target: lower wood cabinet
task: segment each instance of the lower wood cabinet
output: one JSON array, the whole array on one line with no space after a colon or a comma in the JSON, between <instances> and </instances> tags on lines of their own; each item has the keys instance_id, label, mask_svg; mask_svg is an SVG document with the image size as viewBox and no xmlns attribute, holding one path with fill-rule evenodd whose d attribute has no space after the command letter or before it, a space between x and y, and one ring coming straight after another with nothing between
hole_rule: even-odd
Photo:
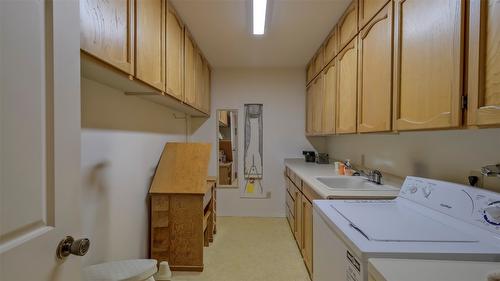
<instances>
[{"instance_id":1,"label":"lower wood cabinet","mask_svg":"<svg viewBox=\"0 0 500 281\"><path fill-rule=\"evenodd\" d=\"M468 95L468 125L485 126L500 125L500 36L500 2L495 0L470 0L469 32Z\"/></svg>"},{"instance_id":2,"label":"lower wood cabinet","mask_svg":"<svg viewBox=\"0 0 500 281\"><path fill-rule=\"evenodd\" d=\"M313 269L313 211L312 200L320 199L320 196L310 187L300 179L290 179L291 174L293 178L294 173L287 168L285 175L286 191L286 203L285 205L287 217L292 232L295 238L298 247L303 257L304 262L309 273L312 277ZM300 187L294 184L294 180L300 182Z\"/></svg>"},{"instance_id":3,"label":"lower wood cabinet","mask_svg":"<svg viewBox=\"0 0 500 281\"><path fill-rule=\"evenodd\" d=\"M312 203L302 194L302 212L303 220L302 218L303 234L303 241L302 252L305 264L307 268L311 275L313 270L312 264L313 256L313 224Z\"/></svg>"},{"instance_id":4,"label":"lower wood cabinet","mask_svg":"<svg viewBox=\"0 0 500 281\"><path fill-rule=\"evenodd\" d=\"M337 104L336 133L341 134L355 133L357 125L357 48L357 38L355 38L341 51L337 57L338 71L338 83Z\"/></svg>"},{"instance_id":5,"label":"lower wood cabinet","mask_svg":"<svg viewBox=\"0 0 500 281\"><path fill-rule=\"evenodd\" d=\"M358 111L358 121L357 128L358 132L382 132L391 130L392 114L392 41L393 37L392 22L392 2L390 2L360 31L359 38L358 73L358 99L357 103Z\"/></svg>"}]
</instances>

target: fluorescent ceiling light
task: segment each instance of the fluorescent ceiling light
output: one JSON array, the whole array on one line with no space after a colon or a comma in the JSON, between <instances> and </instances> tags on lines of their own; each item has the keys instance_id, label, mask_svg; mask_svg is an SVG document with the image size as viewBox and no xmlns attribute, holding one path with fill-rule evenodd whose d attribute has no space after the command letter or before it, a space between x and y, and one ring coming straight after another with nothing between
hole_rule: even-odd
<instances>
[{"instance_id":1,"label":"fluorescent ceiling light","mask_svg":"<svg viewBox=\"0 0 500 281\"><path fill-rule=\"evenodd\" d=\"M265 30L266 13L267 5L267 0L253 0L253 34L256 35L263 35Z\"/></svg>"}]
</instances>

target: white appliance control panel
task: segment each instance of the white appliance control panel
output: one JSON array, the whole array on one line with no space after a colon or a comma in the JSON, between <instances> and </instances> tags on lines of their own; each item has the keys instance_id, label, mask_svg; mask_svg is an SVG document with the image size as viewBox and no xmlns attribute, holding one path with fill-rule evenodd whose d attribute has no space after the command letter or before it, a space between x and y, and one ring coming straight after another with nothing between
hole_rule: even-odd
<instances>
[{"instance_id":1,"label":"white appliance control panel","mask_svg":"<svg viewBox=\"0 0 500 281\"><path fill-rule=\"evenodd\" d=\"M500 235L500 194L493 192L469 186L453 183L417 177L407 177L401 189L399 196L407 199L419 204L449 215L461 220L489 230Z\"/></svg>"}]
</instances>

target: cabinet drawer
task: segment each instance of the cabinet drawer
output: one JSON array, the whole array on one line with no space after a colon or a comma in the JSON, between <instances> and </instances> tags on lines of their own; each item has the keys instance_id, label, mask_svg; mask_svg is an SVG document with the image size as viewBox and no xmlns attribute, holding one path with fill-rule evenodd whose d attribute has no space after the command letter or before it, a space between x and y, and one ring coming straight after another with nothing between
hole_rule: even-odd
<instances>
[{"instance_id":1,"label":"cabinet drawer","mask_svg":"<svg viewBox=\"0 0 500 281\"><path fill-rule=\"evenodd\" d=\"M286 177L285 180L286 184L286 188L287 192L291 196L294 201L295 199L295 187L294 185L288 177Z\"/></svg>"},{"instance_id":2,"label":"cabinet drawer","mask_svg":"<svg viewBox=\"0 0 500 281\"><path fill-rule=\"evenodd\" d=\"M289 170L288 175L289 178L294 185L300 190L302 186L302 180L291 170Z\"/></svg>"},{"instance_id":3,"label":"cabinet drawer","mask_svg":"<svg viewBox=\"0 0 500 281\"><path fill-rule=\"evenodd\" d=\"M289 209L292 210L294 209L294 203L295 205L294 198L293 199L291 195L289 195L291 194L287 192L286 195L286 204ZM292 213L294 216L293 212Z\"/></svg>"}]
</instances>

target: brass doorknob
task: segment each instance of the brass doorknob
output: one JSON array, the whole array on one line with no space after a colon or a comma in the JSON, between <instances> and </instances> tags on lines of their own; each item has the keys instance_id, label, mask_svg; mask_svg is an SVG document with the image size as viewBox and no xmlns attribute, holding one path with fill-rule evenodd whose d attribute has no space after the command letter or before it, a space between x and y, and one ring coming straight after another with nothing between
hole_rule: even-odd
<instances>
[{"instance_id":1,"label":"brass doorknob","mask_svg":"<svg viewBox=\"0 0 500 281\"><path fill-rule=\"evenodd\" d=\"M69 236L61 240L57 248L57 257L62 260L69 256L71 254L79 256L83 256L88 252L90 245L90 240L86 238L76 240L75 241L73 237Z\"/></svg>"}]
</instances>

